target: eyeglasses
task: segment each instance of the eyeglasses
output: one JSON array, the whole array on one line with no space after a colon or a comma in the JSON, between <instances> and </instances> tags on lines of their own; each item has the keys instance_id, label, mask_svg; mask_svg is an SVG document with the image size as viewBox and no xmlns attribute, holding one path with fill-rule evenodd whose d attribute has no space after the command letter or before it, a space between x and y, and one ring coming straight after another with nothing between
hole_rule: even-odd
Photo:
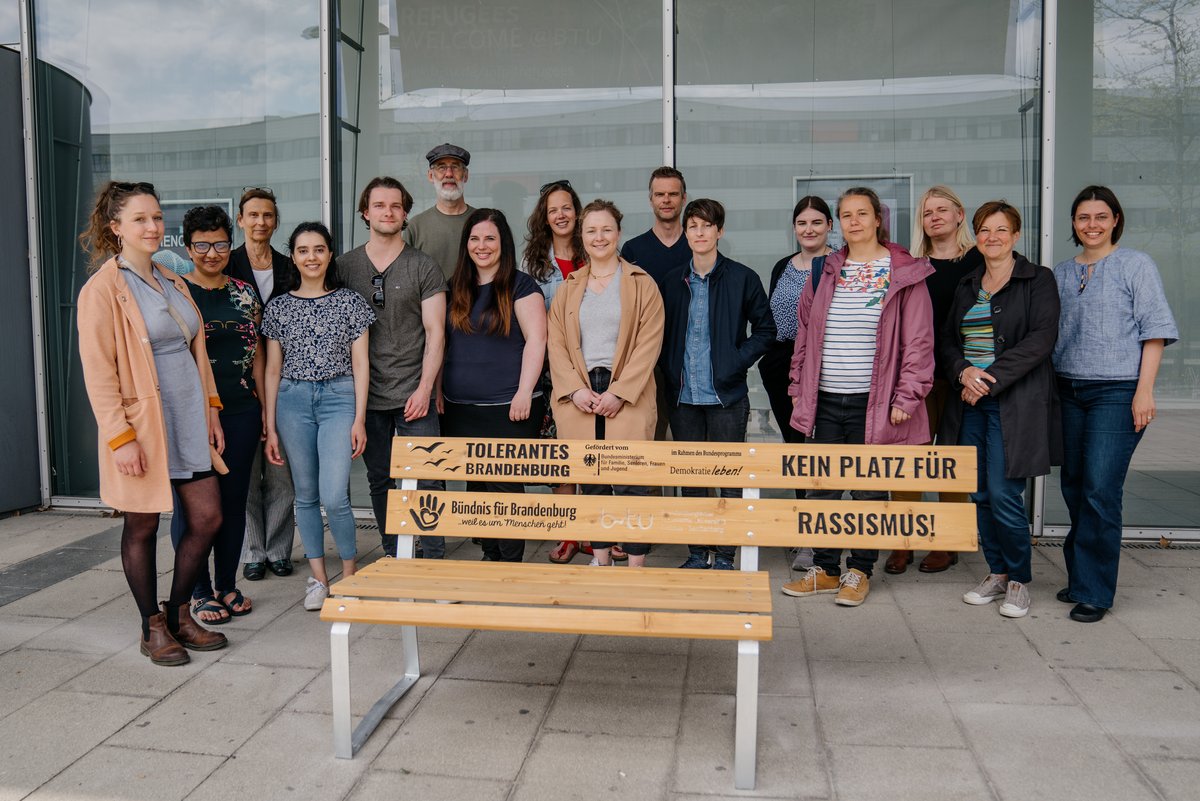
<instances>
[{"instance_id":1,"label":"eyeglasses","mask_svg":"<svg viewBox=\"0 0 1200 801\"><path fill-rule=\"evenodd\" d=\"M375 306L381 309L384 308L384 276L381 274L376 274L371 279L371 284L373 288L372 301Z\"/></svg>"},{"instance_id":2,"label":"eyeglasses","mask_svg":"<svg viewBox=\"0 0 1200 801\"><path fill-rule=\"evenodd\" d=\"M194 242L188 246L198 254L203 255L207 254L211 250L222 255L229 253L231 249L231 241L209 242L200 241L202 242Z\"/></svg>"},{"instance_id":3,"label":"eyeglasses","mask_svg":"<svg viewBox=\"0 0 1200 801\"><path fill-rule=\"evenodd\" d=\"M459 174L465 172L465 166L460 163L453 163L451 164L439 164L431 165L430 171L436 174L445 174L450 173Z\"/></svg>"},{"instance_id":4,"label":"eyeglasses","mask_svg":"<svg viewBox=\"0 0 1200 801\"><path fill-rule=\"evenodd\" d=\"M542 185L539 190L539 196L547 194L547 192L554 188L571 189L571 183L565 179L559 179Z\"/></svg>"}]
</instances>

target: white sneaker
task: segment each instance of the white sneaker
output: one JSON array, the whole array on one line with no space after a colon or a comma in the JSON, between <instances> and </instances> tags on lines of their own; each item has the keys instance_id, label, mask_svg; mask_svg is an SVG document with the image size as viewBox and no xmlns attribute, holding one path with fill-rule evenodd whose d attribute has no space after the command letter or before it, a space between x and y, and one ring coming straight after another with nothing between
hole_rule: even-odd
<instances>
[{"instance_id":1,"label":"white sneaker","mask_svg":"<svg viewBox=\"0 0 1200 801\"><path fill-rule=\"evenodd\" d=\"M310 576L307 580L306 592L304 602L304 608L309 611L317 611L321 609L324 601L329 595L329 590L327 586Z\"/></svg>"},{"instance_id":2,"label":"white sneaker","mask_svg":"<svg viewBox=\"0 0 1200 801\"><path fill-rule=\"evenodd\" d=\"M999 613L1004 616L1012 618L1021 618L1028 614L1030 606L1030 598L1026 586L1021 582L1009 581L1007 587L1004 601L999 608Z\"/></svg>"},{"instance_id":3,"label":"white sneaker","mask_svg":"<svg viewBox=\"0 0 1200 801\"><path fill-rule=\"evenodd\" d=\"M985 605L1005 596L1007 584L1007 577L989 573L976 587L963 595L963 601L968 604L975 605Z\"/></svg>"}]
</instances>

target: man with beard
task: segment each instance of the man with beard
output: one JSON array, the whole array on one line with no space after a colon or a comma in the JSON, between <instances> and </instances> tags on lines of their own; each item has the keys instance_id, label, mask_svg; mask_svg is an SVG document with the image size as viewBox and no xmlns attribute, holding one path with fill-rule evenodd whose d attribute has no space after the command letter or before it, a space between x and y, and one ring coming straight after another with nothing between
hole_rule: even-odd
<instances>
[{"instance_id":1,"label":"man with beard","mask_svg":"<svg viewBox=\"0 0 1200 801\"><path fill-rule=\"evenodd\" d=\"M337 258L337 271L346 284L371 303L377 317L369 332L370 377L365 422L367 441L363 455L373 508L386 555L396 556L397 536L384 533L388 491L396 486L389 472L393 436L439 436L439 418L431 397L445 351L446 283L432 257L403 241L402 234L414 199L397 179L385 176L372 179L362 191L357 210L370 231L367 243ZM445 549L443 536L421 535L421 554L426 558L443 558ZM441 481L422 481L417 486L423 489L445 489Z\"/></svg>"},{"instance_id":2,"label":"man with beard","mask_svg":"<svg viewBox=\"0 0 1200 801\"><path fill-rule=\"evenodd\" d=\"M655 220L653 225L648 231L626 242L622 249L622 256L628 261L637 265L650 274L661 287L662 279L671 269L689 261L692 255L682 229L680 216L686 203L686 185L682 173L673 167L663 166L653 171L649 183L649 197Z\"/></svg>"},{"instance_id":3,"label":"man with beard","mask_svg":"<svg viewBox=\"0 0 1200 801\"><path fill-rule=\"evenodd\" d=\"M425 154L429 164L428 179L435 188L436 205L412 217L403 238L408 244L432 257L440 268L446 280L451 277L456 267L461 241L463 223L474 209L464 201L464 186L468 179L469 151L449 143L443 143Z\"/></svg>"}]
</instances>

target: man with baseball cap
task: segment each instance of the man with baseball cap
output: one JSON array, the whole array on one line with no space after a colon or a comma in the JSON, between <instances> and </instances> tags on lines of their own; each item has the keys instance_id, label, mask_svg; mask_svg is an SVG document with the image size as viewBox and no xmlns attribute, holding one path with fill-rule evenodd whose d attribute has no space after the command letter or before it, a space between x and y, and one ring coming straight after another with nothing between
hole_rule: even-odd
<instances>
[{"instance_id":1,"label":"man with baseball cap","mask_svg":"<svg viewBox=\"0 0 1200 801\"><path fill-rule=\"evenodd\" d=\"M469 151L452 144L445 143L435 147L426 154L429 165L428 178L436 192L436 205L410 218L404 237L406 242L434 259L447 279L451 277L456 267L461 240L463 224L473 208L464 201L464 186L468 179Z\"/></svg>"}]
</instances>

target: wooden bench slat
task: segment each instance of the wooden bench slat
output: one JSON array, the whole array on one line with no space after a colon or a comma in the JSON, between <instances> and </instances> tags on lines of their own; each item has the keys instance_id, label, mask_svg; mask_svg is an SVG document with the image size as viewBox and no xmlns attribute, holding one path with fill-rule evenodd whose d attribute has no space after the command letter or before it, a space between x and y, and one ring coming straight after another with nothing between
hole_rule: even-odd
<instances>
[{"instance_id":1,"label":"wooden bench slat","mask_svg":"<svg viewBox=\"0 0 1200 801\"><path fill-rule=\"evenodd\" d=\"M599 580L558 582L530 581L503 570L493 570L491 576L467 576L449 571L394 573L381 572L347 577L333 585L330 593L340 596L423 600L450 599L483 603L607 607L626 609L652 609L718 611L771 612L770 584L765 574L755 574L758 579L749 586L734 586L724 582L713 582L711 586L681 586L638 584ZM605 570L606 573L639 572L635 570Z\"/></svg>"},{"instance_id":2,"label":"wooden bench slat","mask_svg":"<svg viewBox=\"0 0 1200 801\"><path fill-rule=\"evenodd\" d=\"M620 567L608 569L586 566L528 563L501 563L447 559L435 560L382 558L360 569L356 575L385 575L394 576L427 575L486 579L500 570L512 574L513 580L554 585L562 583L603 582L635 587L667 585L680 588L752 588L758 586L761 577L758 572L685 570L653 567L636 568Z\"/></svg>"},{"instance_id":3,"label":"wooden bench slat","mask_svg":"<svg viewBox=\"0 0 1200 801\"><path fill-rule=\"evenodd\" d=\"M338 622L428 626L487 630L627 636L766 641L772 638L772 621L770 615L664 612L644 612L624 610L575 609L544 607L484 606L469 604L454 605L327 598L321 610L321 620L332 623Z\"/></svg>"},{"instance_id":4,"label":"wooden bench slat","mask_svg":"<svg viewBox=\"0 0 1200 801\"><path fill-rule=\"evenodd\" d=\"M397 489L389 492L386 533L420 535L419 520L430 526L434 509L437 521L428 533L465 537L505 537L538 540L587 540L600 537L620 542L778 547L812 547L970 551L977 549L977 524L974 504L870 501L818 501L783 499L674 498L492 493L459 493L443 491Z\"/></svg>"}]
</instances>

